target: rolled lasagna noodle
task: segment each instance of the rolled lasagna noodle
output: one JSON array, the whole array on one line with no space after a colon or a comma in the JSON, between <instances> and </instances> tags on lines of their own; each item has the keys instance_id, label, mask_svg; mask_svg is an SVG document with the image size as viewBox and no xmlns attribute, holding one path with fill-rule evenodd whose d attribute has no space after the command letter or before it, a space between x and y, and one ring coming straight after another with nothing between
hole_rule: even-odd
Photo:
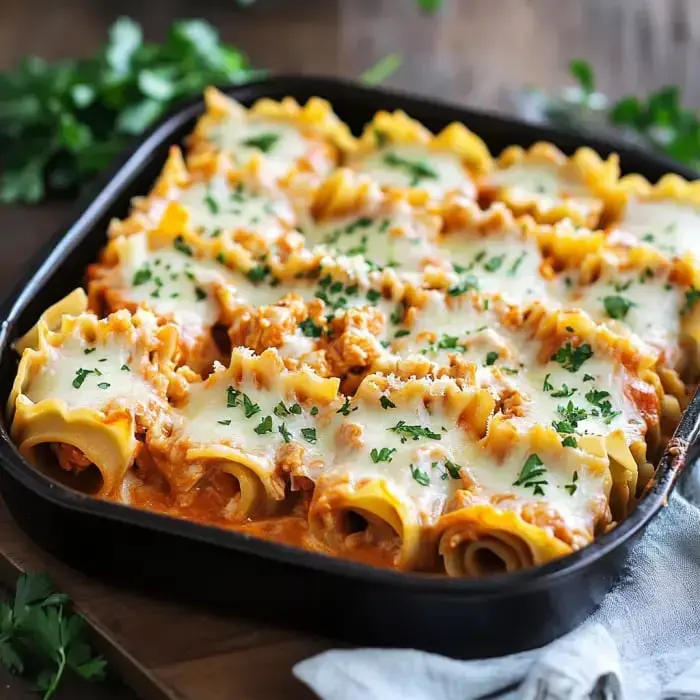
<instances>
[{"instance_id":1,"label":"rolled lasagna noodle","mask_svg":"<svg viewBox=\"0 0 700 700\"><path fill-rule=\"evenodd\" d=\"M553 145L539 142L526 151L518 146L510 146L499 156L494 171L479 182L481 198L484 202L501 201L517 214L531 214L538 222L549 223L568 218L580 225L597 226L600 221L606 201L615 199L619 170L618 157L612 154L605 162L590 148L579 148L571 158L567 157Z\"/></svg>"},{"instance_id":2,"label":"rolled lasagna noodle","mask_svg":"<svg viewBox=\"0 0 700 700\"><path fill-rule=\"evenodd\" d=\"M213 88L205 90L206 114L200 118L190 139L190 149L193 154L222 152L240 166L247 164L253 158L263 156L266 167L277 177L288 175L292 170L323 175L329 172L338 162L340 149L352 148L353 139L348 127L337 118L328 102L319 98L311 98L303 107L290 97L278 102L266 98L259 100L248 110L234 100Z\"/></svg>"},{"instance_id":3,"label":"rolled lasagna noodle","mask_svg":"<svg viewBox=\"0 0 700 700\"><path fill-rule=\"evenodd\" d=\"M477 194L473 179L491 168L491 157L485 143L462 124L452 123L436 136L400 110L392 113L379 112L365 128L356 150L347 161L348 167L368 175L380 185L391 188L420 190L431 197L440 197L449 192L459 192L473 198Z\"/></svg>"},{"instance_id":4,"label":"rolled lasagna noodle","mask_svg":"<svg viewBox=\"0 0 700 700\"><path fill-rule=\"evenodd\" d=\"M563 444L554 430L539 425L525 436L518 436L507 422L497 420L489 427L489 433L467 458L464 477L470 482L468 488L458 491L451 505L435 526L439 554L446 573L452 577L480 578L517 571L547 562L571 552L590 542L611 520L608 501L612 480L608 461L601 443L591 438L583 438L576 444Z\"/></svg>"},{"instance_id":5,"label":"rolled lasagna noodle","mask_svg":"<svg viewBox=\"0 0 700 700\"><path fill-rule=\"evenodd\" d=\"M136 438L166 420L169 408L167 403L168 375L167 358L161 355L162 366L154 365L152 359L163 344L173 348L173 342L165 338L173 329L156 327L156 318L144 312L132 318L127 311L119 311L100 321L91 314L63 317L60 328L54 332L43 322L39 322L37 347L24 349L10 399L13 414L11 433L22 454L34 464L45 466L40 450L40 446L51 446L63 470L80 474L93 465L99 470L99 479L94 479L94 474L83 480L85 488L101 496L108 496L116 489L141 449L141 442ZM72 479L67 482L79 486L79 480Z\"/></svg>"},{"instance_id":6,"label":"rolled lasagna noodle","mask_svg":"<svg viewBox=\"0 0 700 700\"><path fill-rule=\"evenodd\" d=\"M483 436L495 403L488 392L465 386L451 379L400 381L393 377L370 375L364 379L352 400L347 399L338 407L335 425L335 457L318 479L309 513L310 531L335 553L403 568L426 566L433 552L425 536L426 528L435 521L460 482L460 463L464 445Z\"/></svg>"},{"instance_id":7,"label":"rolled lasagna noodle","mask_svg":"<svg viewBox=\"0 0 700 700\"><path fill-rule=\"evenodd\" d=\"M338 385L337 378L323 379L307 368L292 372L287 370L277 352L271 349L257 357L248 349L238 348L233 351L228 368L219 367L205 380L191 383L174 417L174 428L170 436L155 435L148 443L150 451L171 487L171 494L185 506L195 502L203 487L216 488L216 480L211 476L222 473L229 475L226 486L233 495L218 517L240 521L250 517L270 514L278 510L285 500L290 477L303 478L311 464L324 462L327 450L315 428L317 416L336 396Z\"/></svg>"}]
</instances>

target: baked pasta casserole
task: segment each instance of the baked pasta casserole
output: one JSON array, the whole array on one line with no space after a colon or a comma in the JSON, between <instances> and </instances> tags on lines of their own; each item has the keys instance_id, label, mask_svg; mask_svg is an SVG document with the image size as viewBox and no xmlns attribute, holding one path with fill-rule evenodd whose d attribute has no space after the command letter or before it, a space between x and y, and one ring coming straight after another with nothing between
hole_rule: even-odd
<instances>
[{"instance_id":1,"label":"baked pasta casserole","mask_svg":"<svg viewBox=\"0 0 700 700\"><path fill-rule=\"evenodd\" d=\"M539 565L582 548L625 518L641 497L698 379L700 326L700 185L669 175L654 185L635 175L622 177L616 155L605 159L583 147L569 157L549 143L510 147L496 157L465 125L454 123L435 135L403 112L379 112L357 137L323 100L260 100L247 109L213 88L208 90L205 111L183 149L174 146L150 194L134 199L128 217L111 222L100 258L86 270L85 285L54 304L15 346L21 357L7 409L13 438L24 458L76 488L104 499L374 565L463 577L483 577Z\"/></svg>"}]
</instances>

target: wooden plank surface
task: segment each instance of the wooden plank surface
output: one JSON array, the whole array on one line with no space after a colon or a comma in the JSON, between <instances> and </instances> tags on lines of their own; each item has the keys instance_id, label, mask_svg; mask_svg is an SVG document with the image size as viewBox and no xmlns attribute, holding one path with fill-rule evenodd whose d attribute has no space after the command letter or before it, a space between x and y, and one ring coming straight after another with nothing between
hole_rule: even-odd
<instances>
[{"instance_id":1,"label":"wooden plank surface","mask_svg":"<svg viewBox=\"0 0 700 700\"><path fill-rule=\"evenodd\" d=\"M122 14L142 22L148 39L160 40L174 17L204 17L220 28L222 36L247 51L255 65L276 71L356 76L386 54L398 51L405 58L402 70L388 84L476 106L508 110L513 93L526 83L552 90L566 82L568 60L584 56L594 65L601 89L612 95L655 89L666 83L679 83L688 105L700 106L700 81L694 80L700 54L700 3L695 0L445 0L443 9L433 17L418 13L414 0L261 0L242 10L231 0L121 0L65 0L59 3L48 0L0 1L0 69L11 67L23 54L35 53L48 59L91 53L102 44L109 24ZM0 580L14 579L17 566L48 571L102 635L100 647L136 692L100 687L67 688L64 698L114 700L137 697L207 700L275 698L308 699L312 694L293 679L289 670L295 662L327 647L328 642L285 630L219 616L147 598L88 579L45 554L25 537L0 503ZM6 241L0 259L0 294L6 294L31 254L58 228L70 213L70 203L54 202L31 208L8 206L0 208L0 229ZM26 686L0 672L0 696L9 700L32 697Z\"/></svg>"}]
</instances>

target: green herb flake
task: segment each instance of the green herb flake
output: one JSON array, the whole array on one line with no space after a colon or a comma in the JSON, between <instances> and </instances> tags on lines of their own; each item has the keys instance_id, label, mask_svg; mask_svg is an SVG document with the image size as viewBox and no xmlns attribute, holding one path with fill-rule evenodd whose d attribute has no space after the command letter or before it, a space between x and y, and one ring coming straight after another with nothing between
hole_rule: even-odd
<instances>
[{"instance_id":1,"label":"green herb flake","mask_svg":"<svg viewBox=\"0 0 700 700\"><path fill-rule=\"evenodd\" d=\"M603 304L609 317L616 320L623 320L627 315L631 307L635 306L635 303L623 296L616 295L614 296L607 296L603 298Z\"/></svg>"},{"instance_id":2,"label":"green herb flake","mask_svg":"<svg viewBox=\"0 0 700 700\"><path fill-rule=\"evenodd\" d=\"M594 355L590 344L583 344L578 347L574 348L570 342L566 342L555 354L551 356L552 360L562 365L562 368L573 373L577 371L589 359Z\"/></svg>"},{"instance_id":3,"label":"green herb flake","mask_svg":"<svg viewBox=\"0 0 700 700\"><path fill-rule=\"evenodd\" d=\"M152 270L146 265L135 272L132 281L132 286L138 286L142 284L147 283L152 277Z\"/></svg>"},{"instance_id":4,"label":"green herb flake","mask_svg":"<svg viewBox=\"0 0 700 700\"><path fill-rule=\"evenodd\" d=\"M240 402L239 398L241 394L240 390L236 390L233 386L228 386L226 391L227 401L227 408L234 408L238 406Z\"/></svg>"},{"instance_id":5,"label":"green herb flake","mask_svg":"<svg viewBox=\"0 0 700 700\"><path fill-rule=\"evenodd\" d=\"M301 431L302 437L309 443L313 444L317 442L317 436L315 428L302 428Z\"/></svg>"},{"instance_id":6,"label":"green herb flake","mask_svg":"<svg viewBox=\"0 0 700 700\"><path fill-rule=\"evenodd\" d=\"M285 443L289 443L291 440L291 434L284 423L278 426L278 431L282 437Z\"/></svg>"},{"instance_id":7,"label":"green herb flake","mask_svg":"<svg viewBox=\"0 0 700 700\"><path fill-rule=\"evenodd\" d=\"M485 365L488 366L492 366L497 361L499 357L499 353L495 351L491 351L487 353L485 361Z\"/></svg>"},{"instance_id":8,"label":"green herb flake","mask_svg":"<svg viewBox=\"0 0 700 700\"><path fill-rule=\"evenodd\" d=\"M265 132L249 138L243 141L242 145L250 148L254 148L263 152L264 153L268 153L273 149L280 139L280 135L273 132Z\"/></svg>"},{"instance_id":9,"label":"green herb flake","mask_svg":"<svg viewBox=\"0 0 700 700\"><path fill-rule=\"evenodd\" d=\"M260 405L252 402L250 398L246 394L242 394L243 402L245 417L249 418L261 411Z\"/></svg>"},{"instance_id":10,"label":"green herb flake","mask_svg":"<svg viewBox=\"0 0 700 700\"><path fill-rule=\"evenodd\" d=\"M542 487L549 483L545 480L539 478L545 475L547 470L543 467L543 462L537 454L531 454L527 459L522 468L517 480L512 484L515 486L521 486L525 488L533 488L533 495L544 495L544 490Z\"/></svg>"},{"instance_id":11,"label":"green herb flake","mask_svg":"<svg viewBox=\"0 0 700 700\"><path fill-rule=\"evenodd\" d=\"M391 151L384 156L383 161L386 165L402 170L406 173L410 180L410 186L417 186L422 180L427 179L437 180L438 176L437 172L423 161L412 161L401 157Z\"/></svg>"},{"instance_id":12,"label":"green herb flake","mask_svg":"<svg viewBox=\"0 0 700 700\"><path fill-rule=\"evenodd\" d=\"M345 397L344 404L335 412L342 415L347 416L353 411L358 410L358 407L351 407L350 400L348 397Z\"/></svg>"},{"instance_id":13,"label":"green herb flake","mask_svg":"<svg viewBox=\"0 0 700 700\"><path fill-rule=\"evenodd\" d=\"M126 364L122 364L120 369L122 370L120 371L130 371L130 369L128 365Z\"/></svg>"},{"instance_id":14,"label":"green herb flake","mask_svg":"<svg viewBox=\"0 0 700 700\"><path fill-rule=\"evenodd\" d=\"M217 423L221 425L227 426L231 425L232 420L230 419L221 419L223 420L218 420Z\"/></svg>"},{"instance_id":15,"label":"green herb flake","mask_svg":"<svg viewBox=\"0 0 700 700\"><path fill-rule=\"evenodd\" d=\"M382 408L386 410L396 408L396 406L386 395L382 395L380 398L380 404Z\"/></svg>"},{"instance_id":16,"label":"green herb flake","mask_svg":"<svg viewBox=\"0 0 700 700\"><path fill-rule=\"evenodd\" d=\"M72 386L77 389L81 387L88 375L92 373L93 371L89 369L80 368L76 371L76 375L72 382Z\"/></svg>"},{"instance_id":17,"label":"green herb flake","mask_svg":"<svg viewBox=\"0 0 700 700\"><path fill-rule=\"evenodd\" d=\"M390 448L384 447L379 450L373 448L370 453L370 457L374 463L387 462L387 463L392 461L392 455L397 451L396 448Z\"/></svg>"},{"instance_id":18,"label":"green herb flake","mask_svg":"<svg viewBox=\"0 0 700 700\"><path fill-rule=\"evenodd\" d=\"M578 446L576 438L572 435L567 435L562 441L562 445L565 447L570 447L575 448Z\"/></svg>"},{"instance_id":19,"label":"green herb flake","mask_svg":"<svg viewBox=\"0 0 700 700\"><path fill-rule=\"evenodd\" d=\"M273 425L271 416L267 416L262 419L259 425L254 428L254 432L257 434L262 435L272 432Z\"/></svg>"},{"instance_id":20,"label":"green herb flake","mask_svg":"<svg viewBox=\"0 0 700 700\"><path fill-rule=\"evenodd\" d=\"M435 440L441 440L441 435L424 426L418 425L408 425L405 421L401 420L394 426L387 429L401 436L401 442L404 443L409 439L416 441L421 438L425 438Z\"/></svg>"},{"instance_id":21,"label":"green herb flake","mask_svg":"<svg viewBox=\"0 0 700 700\"><path fill-rule=\"evenodd\" d=\"M413 478L419 485L424 486L430 486L430 478L428 474L412 464L410 466L411 474Z\"/></svg>"}]
</instances>

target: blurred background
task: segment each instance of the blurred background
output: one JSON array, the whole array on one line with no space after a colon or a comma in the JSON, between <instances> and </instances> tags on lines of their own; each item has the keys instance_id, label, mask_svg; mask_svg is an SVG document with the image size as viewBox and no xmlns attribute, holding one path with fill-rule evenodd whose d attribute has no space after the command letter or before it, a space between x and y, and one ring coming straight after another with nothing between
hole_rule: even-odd
<instances>
[{"instance_id":1,"label":"blurred background","mask_svg":"<svg viewBox=\"0 0 700 700\"><path fill-rule=\"evenodd\" d=\"M110 25L120 16L129 16L142 25L146 39L161 42L174 18L204 18L220 31L222 39L239 47L255 66L278 72L322 73L354 78L389 53L401 53L404 64L388 83L393 86L489 108L508 108L508 93L528 83L552 90L567 82L568 62L573 58L586 58L595 69L601 91L611 95L648 91L665 83L680 84L686 102L694 107L700 104L700 81L694 80L700 56L700 3L695 0L441 0L245 0L22 0L0 0L0 69L9 69L26 53L52 59L93 54L103 45ZM434 12L421 11L421 7L436 7Z\"/></svg>"}]
</instances>

